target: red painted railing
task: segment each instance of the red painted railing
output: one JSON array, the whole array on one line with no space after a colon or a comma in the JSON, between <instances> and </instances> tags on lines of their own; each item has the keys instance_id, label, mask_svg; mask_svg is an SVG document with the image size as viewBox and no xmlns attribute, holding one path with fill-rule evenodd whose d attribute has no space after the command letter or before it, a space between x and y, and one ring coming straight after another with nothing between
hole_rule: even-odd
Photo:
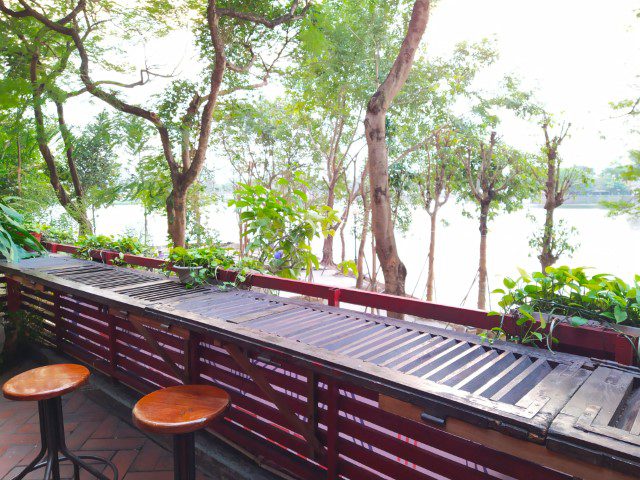
<instances>
[{"instance_id":1,"label":"red painted railing","mask_svg":"<svg viewBox=\"0 0 640 480\"><path fill-rule=\"evenodd\" d=\"M518 457L425 423L409 420L387 410L380 403L379 383L374 381L361 385L315 361L304 362L271 348L267 359L262 350L242 346L214 333L198 333L181 328L169 331L148 324L148 333L160 344L179 372L174 373L141 335L127 316L91 299L74 296L55 290L38 291L9 279L9 311L25 310L41 318L39 337L43 344L84 362L141 393L183 383L178 374L191 382L213 384L226 390L232 398L231 407L224 418L212 427L213 432L254 458L261 465L300 480L372 479L377 480L404 479L421 480L448 479L483 480L527 479L570 480L570 475ZM298 430L256 379L257 375L267 381L288 413L293 413L317 442L317 449ZM253 370L251 376L228 350L234 346L243 349Z\"/></svg>"},{"instance_id":2,"label":"red painted railing","mask_svg":"<svg viewBox=\"0 0 640 480\"><path fill-rule=\"evenodd\" d=\"M490 329L498 325L499 317L488 315L486 311L445 305L407 297L402 297L352 288L338 288L304 281L287 279L263 274L253 274L248 278L246 283L251 286L293 293L300 295L324 299L331 306L339 306L343 303L383 310L482 329ZM560 351L616 361L622 364L631 365L636 359L638 337L629 334L625 335L613 330L597 326L574 327L563 324L557 324L552 334L559 342L555 348ZM161 259L136 255L124 254L123 261L129 264L154 269L161 269L167 263ZM77 253L78 248L74 246L54 243L44 243L51 252ZM506 316L503 322L503 328L508 334L517 335L521 332L515 318ZM111 264L118 256L116 252L97 250L92 253L96 259ZM232 281L236 277L233 271L218 271L219 280Z\"/></svg>"}]
</instances>

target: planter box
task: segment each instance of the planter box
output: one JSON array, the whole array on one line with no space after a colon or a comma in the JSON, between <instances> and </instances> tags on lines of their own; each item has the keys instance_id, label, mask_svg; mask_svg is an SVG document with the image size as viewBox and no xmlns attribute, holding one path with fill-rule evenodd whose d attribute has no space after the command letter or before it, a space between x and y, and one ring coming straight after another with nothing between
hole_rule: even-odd
<instances>
[{"instance_id":1,"label":"planter box","mask_svg":"<svg viewBox=\"0 0 640 480\"><path fill-rule=\"evenodd\" d=\"M107 264L112 264L115 259L119 257L119 253L114 251L98 250L93 250L89 253L94 260L102 261L100 262Z\"/></svg>"}]
</instances>

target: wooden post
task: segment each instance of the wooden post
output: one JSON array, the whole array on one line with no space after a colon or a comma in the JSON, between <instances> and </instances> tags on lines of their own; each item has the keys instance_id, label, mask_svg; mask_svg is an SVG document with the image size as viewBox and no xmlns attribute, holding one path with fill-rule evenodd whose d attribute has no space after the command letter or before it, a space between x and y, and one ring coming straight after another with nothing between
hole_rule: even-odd
<instances>
[{"instance_id":1,"label":"wooden post","mask_svg":"<svg viewBox=\"0 0 640 480\"><path fill-rule=\"evenodd\" d=\"M338 288L330 288L328 292L328 298L327 296L328 305L331 306L338 307L340 306L340 302L341 290Z\"/></svg>"},{"instance_id":2,"label":"wooden post","mask_svg":"<svg viewBox=\"0 0 640 480\"><path fill-rule=\"evenodd\" d=\"M337 385L335 379L329 377L328 381L327 430L326 460L327 474L327 480L336 480L338 477L338 428L339 406L339 390Z\"/></svg>"},{"instance_id":3,"label":"wooden post","mask_svg":"<svg viewBox=\"0 0 640 480\"><path fill-rule=\"evenodd\" d=\"M62 353L63 349L63 334L64 330L62 324L62 315L60 301L60 293L57 291L53 291L53 306L55 326L55 338L56 348L59 353Z\"/></svg>"},{"instance_id":4,"label":"wooden post","mask_svg":"<svg viewBox=\"0 0 640 480\"><path fill-rule=\"evenodd\" d=\"M317 436L318 426L317 420L318 416L317 383L317 377L314 371L309 370L307 374L307 406L306 404L307 412L307 421L313 435ZM314 460L318 460L318 453L311 448L310 449L310 455Z\"/></svg>"},{"instance_id":5,"label":"wooden post","mask_svg":"<svg viewBox=\"0 0 640 480\"><path fill-rule=\"evenodd\" d=\"M111 319L110 317L108 324L109 346L108 355L109 367L110 373L113 377L116 371L117 367L117 334L116 323L115 318ZM99 309L106 315L110 315L109 307L103 304Z\"/></svg>"},{"instance_id":6,"label":"wooden post","mask_svg":"<svg viewBox=\"0 0 640 480\"><path fill-rule=\"evenodd\" d=\"M621 334L616 337L615 345L614 360L619 363L625 365L634 365L635 349L634 347L637 347L637 339Z\"/></svg>"},{"instance_id":7,"label":"wooden post","mask_svg":"<svg viewBox=\"0 0 640 480\"><path fill-rule=\"evenodd\" d=\"M184 380L185 384L198 384L200 375L200 346L201 336L195 332L190 332L188 337L185 340L185 378Z\"/></svg>"},{"instance_id":8,"label":"wooden post","mask_svg":"<svg viewBox=\"0 0 640 480\"><path fill-rule=\"evenodd\" d=\"M7 299L7 311L10 313L14 313L20 310L21 304L21 293L20 284L15 280L11 278L7 277L6 279Z\"/></svg>"}]
</instances>

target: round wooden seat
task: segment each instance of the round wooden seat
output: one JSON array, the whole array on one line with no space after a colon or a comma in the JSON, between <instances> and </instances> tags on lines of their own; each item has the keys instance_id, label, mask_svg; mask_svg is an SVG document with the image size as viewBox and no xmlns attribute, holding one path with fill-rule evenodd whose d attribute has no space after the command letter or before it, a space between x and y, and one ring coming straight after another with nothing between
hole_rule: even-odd
<instances>
[{"instance_id":1,"label":"round wooden seat","mask_svg":"<svg viewBox=\"0 0 640 480\"><path fill-rule=\"evenodd\" d=\"M77 389L88 381L90 373L88 369L83 366L74 364L57 364L36 368L22 373L8 380L3 386L2 390L4 397L11 400L26 401L40 401L55 398Z\"/></svg>"},{"instance_id":2,"label":"round wooden seat","mask_svg":"<svg viewBox=\"0 0 640 480\"><path fill-rule=\"evenodd\" d=\"M153 433L166 434L181 434L190 433L205 427L227 410L230 403L229 395L223 390L209 385L182 385L158 390L147 395L138 401L133 410L133 422L139 428Z\"/></svg>"}]
</instances>

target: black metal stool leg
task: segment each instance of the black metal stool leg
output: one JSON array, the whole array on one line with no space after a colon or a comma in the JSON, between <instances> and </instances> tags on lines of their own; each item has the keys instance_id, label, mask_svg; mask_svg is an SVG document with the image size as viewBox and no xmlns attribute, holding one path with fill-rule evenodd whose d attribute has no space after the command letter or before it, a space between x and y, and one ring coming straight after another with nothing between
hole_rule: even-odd
<instances>
[{"instance_id":1,"label":"black metal stool leg","mask_svg":"<svg viewBox=\"0 0 640 480\"><path fill-rule=\"evenodd\" d=\"M47 452L46 441L44 416L42 402L38 402L39 420L40 425L41 443L41 448L39 452L29 465L25 467L25 469L12 480L20 480L30 472L35 469L36 469L36 465L40 462Z\"/></svg>"},{"instance_id":2,"label":"black metal stool leg","mask_svg":"<svg viewBox=\"0 0 640 480\"><path fill-rule=\"evenodd\" d=\"M174 435L173 439L174 449L174 480L195 480L195 437L194 433L188 433L186 434L182 434Z\"/></svg>"},{"instance_id":3,"label":"black metal stool leg","mask_svg":"<svg viewBox=\"0 0 640 480\"><path fill-rule=\"evenodd\" d=\"M63 415L61 402L59 401L56 406L57 412L56 417L58 424L57 430L59 434L58 443L58 451L64 455L60 460L70 460L74 466L74 478L79 468L85 469L97 478L101 480L112 480L101 473L91 465L81 460L86 459L91 459L99 461L107 465L112 470L113 476L113 480L118 480L118 473L117 469L113 463L103 458L92 455L76 455L70 452L66 445L66 442L64 432Z\"/></svg>"},{"instance_id":4,"label":"black metal stool leg","mask_svg":"<svg viewBox=\"0 0 640 480\"><path fill-rule=\"evenodd\" d=\"M20 473L12 480L20 480L30 472L45 467L44 480L49 480L52 475L54 480L60 480L59 462L69 460L74 464L74 478L79 480L79 468L84 469L100 480L119 480L117 469L113 463L100 457L89 455L74 455L68 449L65 442L61 397L38 401L41 435L41 450L34 460ZM93 459L105 463L113 472L113 479L104 475L91 465L81 459ZM45 461L40 461L47 453Z\"/></svg>"}]
</instances>

